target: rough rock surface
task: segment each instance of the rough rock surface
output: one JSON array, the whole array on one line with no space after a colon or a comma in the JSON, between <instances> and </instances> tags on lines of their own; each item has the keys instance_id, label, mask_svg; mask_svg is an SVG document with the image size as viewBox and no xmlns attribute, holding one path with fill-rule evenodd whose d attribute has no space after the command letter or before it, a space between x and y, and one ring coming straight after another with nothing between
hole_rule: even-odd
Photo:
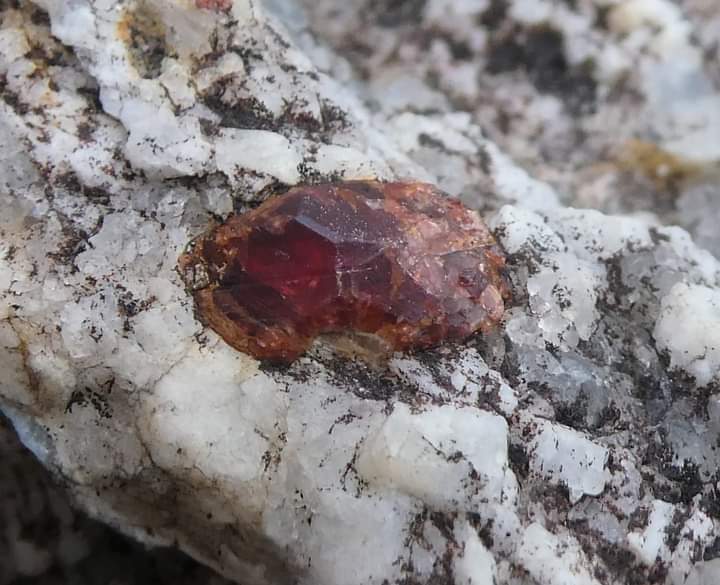
<instances>
[{"instance_id":1,"label":"rough rock surface","mask_svg":"<svg viewBox=\"0 0 720 585\"><path fill-rule=\"evenodd\" d=\"M146 585L151 582L160 585L226 585L230 583L175 549L157 548L149 550L71 508L65 493L53 484L49 473L27 451L19 442L5 419L0 416L0 459L2 466L0 483L0 584L61 585L68 583L80 585L97 585L111 583L118 585Z\"/></svg>"},{"instance_id":2,"label":"rough rock surface","mask_svg":"<svg viewBox=\"0 0 720 585\"><path fill-rule=\"evenodd\" d=\"M712 0L472 0L408 0L390 4L375 0L362 0L338 6L333 0L304 0L314 30L346 57L363 76L363 92L395 126L416 126L420 139L413 147L413 156L457 184L466 173L457 168L469 153L451 142L438 141L428 118L444 125L459 109L472 115L454 126L471 139L477 135L474 125L537 178L550 182L566 204L617 213L641 214L645 219L686 227L700 245L720 255L720 240L713 220L720 215L718 188L720 173L720 60L718 56L720 13ZM434 156L440 146L441 160Z\"/></svg>"},{"instance_id":3,"label":"rough rock surface","mask_svg":"<svg viewBox=\"0 0 720 585\"><path fill-rule=\"evenodd\" d=\"M160 0L41 0L0 3L0 405L24 443L90 514L145 542L171 544L243 584L493 583L515 585L701 584L720 581L720 501L717 496L720 431L720 264L716 257L718 126L717 18L710 2L655 0L573 2L480 0L332 3ZM258 203L275 185L371 177L428 180L482 211L508 253L515 302L500 333L412 355L398 353L380 375L319 345L289 368L272 368L230 348L197 321L174 265L185 244L215 220ZM568 202L618 213L563 207Z\"/></svg>"}]
</instances>

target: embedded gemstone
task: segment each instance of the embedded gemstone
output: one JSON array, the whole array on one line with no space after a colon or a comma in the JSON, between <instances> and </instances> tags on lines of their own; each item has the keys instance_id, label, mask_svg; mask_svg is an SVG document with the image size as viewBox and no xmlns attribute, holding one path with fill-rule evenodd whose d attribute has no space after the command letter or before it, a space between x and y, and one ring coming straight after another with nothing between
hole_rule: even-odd
<instances>
[{"instance_id":1,"label":"embedded gemstone","mask_svg":"<svg viewBox=\"0 0 720 585\"><path fill-rule=\"evenodd\" d=\"M474 332L491 330L501 320L509 294L503 253L479 215L427 183L351 181L298 187L270 199L252 211L233 217L192 242L179 261L180 271L194 295L199 317L235 348L261 359L291 361L303 353L318 335L351 333L379 338L391 350L400 351L433 346L447 340L462 340Z\"/></svg>"}]
</instances>

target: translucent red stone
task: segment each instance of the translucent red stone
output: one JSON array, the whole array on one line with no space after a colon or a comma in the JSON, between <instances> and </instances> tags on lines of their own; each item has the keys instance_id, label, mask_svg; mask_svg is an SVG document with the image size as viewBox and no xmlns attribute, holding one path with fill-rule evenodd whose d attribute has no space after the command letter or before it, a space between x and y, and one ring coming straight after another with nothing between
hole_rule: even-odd
<instances>
[{"instance_id":1,"label":"translucent red stone","mask_svg":"<svg viewBox=\"0 0 720 585\"><path fill-rule=\"evenodd\" d=\"M181 272L194 294L200 318L232 346L256 357L290 361L302 354L319 334L353 331L380 337L393 351L429 347L448 339L460 340L478 330L487 331L500 321L509 290L504 274L505 258L480 216L427 183L356 181L299 187L272 198L250 212L232 217L192 243L180 260Z\"/></svg>"}]
</instances>

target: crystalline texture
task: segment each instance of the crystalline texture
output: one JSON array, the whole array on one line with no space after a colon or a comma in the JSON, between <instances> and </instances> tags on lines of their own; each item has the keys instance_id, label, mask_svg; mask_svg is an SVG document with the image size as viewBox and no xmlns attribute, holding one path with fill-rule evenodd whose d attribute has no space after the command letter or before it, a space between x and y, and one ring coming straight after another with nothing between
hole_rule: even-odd
<instances>
[{"instance_id":1,"label":"crystalline texture","mask_svg":"<svg viewBox=\"0 0 720 585\"><path fill-rule=\"evenodd\" d=\"M427 347L448 339L462 339L475 331L491 329L502 316L509 291L504 275L505 257L479 215L425 183L352 182L299 187L267 201L255 210L232 218L192 243L180 260L181 272L194 292L200 317L234 347L260 358L292 360L305 351L318 334L351 331L377 335L395 350Z\"/></svg>"}]
</instances>

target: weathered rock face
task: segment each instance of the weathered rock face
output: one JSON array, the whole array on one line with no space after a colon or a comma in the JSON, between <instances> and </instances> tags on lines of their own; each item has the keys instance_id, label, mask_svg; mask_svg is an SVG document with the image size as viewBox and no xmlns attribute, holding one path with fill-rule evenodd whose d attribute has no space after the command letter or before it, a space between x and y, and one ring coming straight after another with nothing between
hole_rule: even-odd
<instances>
[{"instance_id":1,"label":"weathered rock face","mask_svg":"<svg viewBox=\"0 0 720 585\"><path fill-rule=\"evenodd\" d=\"M701 80L709 103L718 98L711 63L676 47L709 42L702 19L694 26L664 0L628 2L643 18L612 8L587 25L587 3L503 2L400 4L365 30L371 50L352 51L354 32L337 52L318 42L357 28L357 21L311 7L309 21L298 3L58 1L2 5L0 32L0 404L22 440L91 514L148 543L172 543L242 584L492 583L516 585L663 583L690 585L717 581L719 395L720 263L679 228L662 225L673 214L612 216L560 206L562 197L579 203L579 190L561 194L520 170L480 128L521 161L524 148L553 154L532 169L548 178L581 177L579 169L552 165L566 159L550 147L559 143L582 159L598 152L566 140L577 128L548 143L552 127L589 122L585 101L636 117L638 103L667 164L667 155L690 157L679 145L702 145L705 155L719 145L698 139L696 123L678 123L707 110L687 110L683 95L650 91L645 74ZM395 354L381 373L337 355L321 342L289 366L274 367L233 349L199 321L175 265L187 242L205 233L211 223L255 206L276 186L367 178L427 180L483 212L506 254L513 301L498 332L414 354ZM478 99L462 113L447 80L486 79L476 70L488 38L506 19L535 18L542 11L564 30L550 34L533 23L514 36L526 61L559 35L564 41L551 61L517 66L492 87L518 107L491 125L481 115L503 104ZM634 25L621 48L631 57L673 54L676 70L642 67L623 76L650 92L617 103L599 69L580 79L573 52L586 37L601 38L612 54L607 22ZM416 13L438 25L414 62L413 46L393 47L407 20ZM677 123L660 134L663 110L645 109L653 94L678 113ZM701 207L712 198L702 180L680 197ZM552 121L534 142L520 112ZM364 83L342 56L367 58ZM711 172L713 166L697 152L690 168ZM429 64L433 87L417 76L416 64ZM612 182L599 181L594 192L612 199ZM466 31L469 55L448 30ZM538 92L518 93L526 73ZM357 98L375 93L372 113ZM597 88L568 98L565 89L591 87ZM650 14L665 18L660 37Z\"/></svg>"},{"instance_id":2,"label":"weathered rock face","mask_svg":"<svg viewBox=\"0 0 720 585\"><path fill-rule=\"evenodd\" d=\"M65 583L92 585L111 581L119 585L144 585L148 583L167 585L195 585L200 582L209 585L228 585L227 581L175 549L167 548L145 549L142 545L120 535L110 528L90 519L81 511L72 509L63 490L54 485L49 472L38 463L18 441L6 419L0 417L0 457L3 467L0 484L0 583L7 585L20 582L29 585L61 585Z\"/></svg>"},{"instance_id":3,"label":"weathered rock face","mask_svg":"<svg viewBox=\"0 0 720 585\"><path fill-rule=\"evenodd\" d=\"M384 352L422 349L447 341L462 340L474 332L494 330L503 314L505 301L509 296L504 254L478 215L426 183L381 183L374 181L352 181L299 187L266 201L260 208L229 219L206 236L194 241L180 260L180 271L195 297L201 318L231 345L260 359L292 361L308 349L314 338L325 333L354 338L369 336L368 343Z\"/></svg>"}]
</instances>

